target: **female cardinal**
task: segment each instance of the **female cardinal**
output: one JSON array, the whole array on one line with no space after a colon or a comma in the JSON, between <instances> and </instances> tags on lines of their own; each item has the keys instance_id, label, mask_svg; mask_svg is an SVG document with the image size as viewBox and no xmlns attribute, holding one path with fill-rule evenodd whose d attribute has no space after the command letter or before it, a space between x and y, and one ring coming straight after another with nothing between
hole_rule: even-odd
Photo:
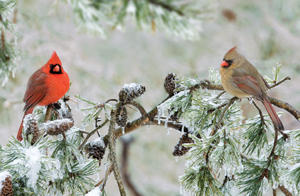
<instances>
[{"instance_id":1,"label":"female cardinal","mask_svg":"<svg viewBox=\"0 0 300 196\"><path fill-rule=\"evenodd\" d=\"M236 51L236 46L228 51L225 55L220 69L221 79L222 85L226 91L234 96L241 98L246 97L253 97L258 100L262 102L266 109L274 125L275 129L280 130L284 130L283 125L277 114L272 106L266 93L267 88L268 90L268 85L261 75L259 73L255 67L243 56Z\"/></svg>"},{"instance_id":2,"label":"female cardinal","mask_svg":"<svg viewBox=\"0 0 300 196\"><path fill-rule=\"evenodd\" d=\"M23 100L25 103L24 111L24 115L18 132L17 138L20 142L22 140L22 136L23 122L25 116L32 113L35 106L38 105L45 106L56 102L65 95L69 88L69 79L68 75L64 70L62 66L61 62L55 51L54 51L51 57L47 63L42 67L32 74L27 84L27 88Z\"/></svg>"}]
</instances>

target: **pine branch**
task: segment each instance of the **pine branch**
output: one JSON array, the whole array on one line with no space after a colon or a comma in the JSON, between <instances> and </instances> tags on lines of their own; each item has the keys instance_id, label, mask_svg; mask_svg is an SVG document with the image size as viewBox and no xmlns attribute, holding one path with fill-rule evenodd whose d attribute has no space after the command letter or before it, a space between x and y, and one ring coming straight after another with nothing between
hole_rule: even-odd
<instances>
[{"instance_id":1,"label":"pine branch","mask_svg":"<svg viewBox=\"0 0 300 196\"><path fill-rule=\"evenodd\" d=\"M110 125L109 126L108 135L109 157L109 158L113 167L113 169L114 175L118 185L120 193L121 196L126 196L125 188L124 187L119 170L117 162L116 153L115 143L115 139L116 139L114 134L116 121L116 114L114 110L112 110L111 113Z\"/></svg>"},{"instance_id":2,"label":"pine branch","mask_svg":"<svg viewBox=\"0 0 300 196\"><path fill-rule=\"evenodd\" d=\"M116 138L117 138L123 135L123 131L126 134L131 132L143 125L151 124L160 125L154 118L157 114L158 110L157 111L157 107L166 101L174 96L175 95L171 96L170 96L165 99L159 104L153 108L150 112L147 113L147 115L141 117L131 122L127 123L127 124L124 129L124 130L121 128L116 129L115 134ZM205 80L191 87L190 88L190 93L200 88L212 90L223 90L223 88L221 85L217 85L213 84L209 81L207 80ZM172 123L168 123L168 126L171 128L176 128L178 131L179 126Z\"/></svg>"},{"instance_id":3,"label":"pine branch","mask_svg":"<svg viewBox=\"0 0 300 196\"><path fill-rule=\"evenodd\" d=\"M214 136L216 134L217 130L221 128L221 125L223 121L224 116L226 112L233 103L237 100L239 99L236 97L234 97L229 100L229 101L226 105L226 106L223 110L220 116L218 121L212 130L210 134L210 136ZM209 161L209 155L210 153L213 149L214 148L213 145L214 144L218 141L216 140L214 140L210 146L208 150L205 154L205 156L204 154L206 164L208 165Z\"/></svg>"},{"instance_id":4,"label":"pine branch","mask_svg":"<svg viewBox=\"0 0 300 196\"><path fill-rule=\"evenodd\" d=\"M157 114L157 106L169 99L173 97L175 95L171 96L170 96L163 101L155 107L148 113L147 112L147 116L141 117L131 122L127 123L126 127L124 129L125 134L129 133L142 126L148 123L150 124L152 123L157 124L154 120L152 120ZM280 108L284 109L293 115L296 119L300 119L300 112L294 108L294 107L287 103L278 99L271 97L269 97L270 102L274 105ZM203 80L198 83L198 84L194 85L189 88L191 92L191 93L199 88L211 90L224 90L222 86L223 85L214 84L211 82L207 80ZM117 128L115 134L117 138L124 134L121 132L123 132L122 128ZM171 124L169 125L172 125L169 127L173 128L174 127L170 127L174 125ZM150 123L149 122L150 120L152 122ZM239 98L235 98L233 99L237 99ZM222 107L225 106L224 104Z\"/></svg>"}]
</instances>

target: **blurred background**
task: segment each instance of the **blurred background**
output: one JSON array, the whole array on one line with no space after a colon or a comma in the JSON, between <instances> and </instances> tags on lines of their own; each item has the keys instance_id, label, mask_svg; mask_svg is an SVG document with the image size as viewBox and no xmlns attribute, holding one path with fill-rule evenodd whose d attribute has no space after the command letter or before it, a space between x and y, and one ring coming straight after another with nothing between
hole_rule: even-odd
<instances>
[{"instance_id":1,"label":"blurred background","mask_svg":"<svg viewBox=\"0 0 300 196\"><path fill-rule=\"evenodd\" d=\"M188 40L159 31L141 30L135 26L135 22L129 20L122 29L107 29L105 40L99 35L79 30L72 7L68 3L50 0L27 0L17 2L17 19L15 29L17 36L17 49L21 52L17 54L15 77L11 78L0 90L0 144L6 144L10 137L15 137L23 115L23 106L22 99L25 92L27 80L33 72L46 63L55 49L72 82L69 94L71 98L71 105L77 126L82 126L81 121L85 115L80 111L81 103L74 96L79 95L95 102L102 102L110 98L116 98L124 83L136 82L146 86L146 92L138 101L142 103L148 111L168 95L163 88L164 77L170 72L174 72L180 77L188 77L202 79L208 79L209 69L218 69L223 56L227 50L234 46L256 66L263 75L271 77L273 66L281 65L280 79L289 75L292 79L273 89L269 95L285 100L300 110L300 55L300 3L296 0L287 1L279 0L262 1L258 0L248 1L229 0L221 2L215 1L211 4L211 8L199 26L199 39ZM175 131L153 126L140 128L132 134L135 139L130 147L129 158L129 172L134 183L139 191L146 195L181 195L178 177L183 174L185 157L176 158L171 154L180 134ZM300 128L300 124L288 113L283 110L281 117L286 129ZM106 189L109 195L117 195L118 191L111 175ZM255 109L243 102L245 116L255 114ZM129 109L131 113L137 113L133 109Z\"/></svg>"}]
</instances>

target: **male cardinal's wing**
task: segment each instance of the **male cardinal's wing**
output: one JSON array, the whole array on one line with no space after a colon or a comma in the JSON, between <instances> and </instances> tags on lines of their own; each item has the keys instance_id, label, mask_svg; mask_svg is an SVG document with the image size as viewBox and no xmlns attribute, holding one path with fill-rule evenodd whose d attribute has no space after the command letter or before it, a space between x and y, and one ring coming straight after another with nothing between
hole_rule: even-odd
<instances>
[{"instance_id":1,"label":"male cardinal's wing","mask_svg":"<svg viewBox=\"0 0 300 196\"><path fill-rule=\"evenodd\" d=\"M39 70L35 72L30 78L27 85L27 89L25 94L23 100L25 103L24 111L27 111L28 109L37 105L43 100L47 93L47 88L45 85L45 80L47 76L45 73L40 70Z\"/></svg>"},{"instance_id":2,"label":"male cardinal's wing","mask_svg":"<svg viewBox=\"0 0 300 196\"><path fill-rule=\"evenodd\" d=\"M252 76L248 75L245 75L241 76L232 76L234 84L242 91L250 95L252 95L256 97L262 98L263 94L263 92L259 85L257 80Z\"/></svg>"}]
</instances>

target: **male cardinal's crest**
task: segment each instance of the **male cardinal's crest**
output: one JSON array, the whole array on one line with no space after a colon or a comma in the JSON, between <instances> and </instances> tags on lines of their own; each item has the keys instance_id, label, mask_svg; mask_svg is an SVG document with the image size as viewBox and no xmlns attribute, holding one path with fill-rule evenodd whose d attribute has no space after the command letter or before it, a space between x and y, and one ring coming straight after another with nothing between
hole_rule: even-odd
<instances>
[{"instance_id":1,"label":"male cardinal's crest","mask_svg":"<svg viewBox=\"0 0 300 196\"><path fill-rule=\"evenodd\" d=\"M33 109L37 105L45 106L56 102L65 95L69 88L69 79L68 75L64 70L61 62L58 56L55 51L54 51L51 57L46 64L35 72L29 79L23 101L25 102L24 113L23 120L26 115L32 113ZM17 139L22 140L23 119L18 132Z\"/></svg>"},{"instance_id":2,"label":"male cardinal's crest","mask_svg":"<svg viewBox=\"0 0 300 196\"><path fill-rule=\"evenodd\" d=\"M56 64L56 63L61 65L62 64L60 59L57 54L56 51L53 51L51 58L48 60L47 64Z\"/></svg>"}]
</instances>

